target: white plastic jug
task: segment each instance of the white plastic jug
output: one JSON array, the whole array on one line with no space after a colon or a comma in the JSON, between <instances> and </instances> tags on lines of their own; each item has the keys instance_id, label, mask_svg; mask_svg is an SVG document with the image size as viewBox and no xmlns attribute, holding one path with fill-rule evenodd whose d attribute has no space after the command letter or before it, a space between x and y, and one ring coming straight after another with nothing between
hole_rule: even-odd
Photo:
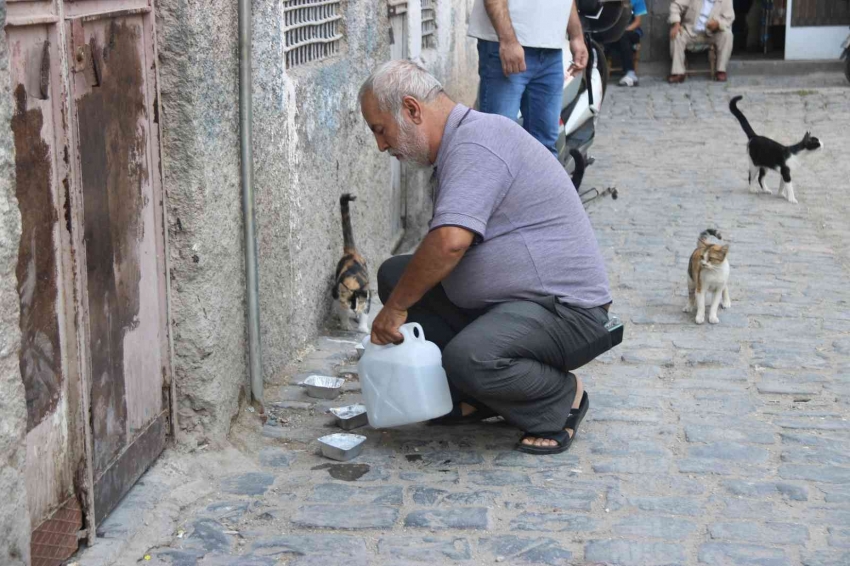
<instances>
[{"instance_id":1,"label":"white plastic jug","mask_svg":"<svg viewBox=\"0 0 850 566\"><path fill-rule=\"evenodd\" d=\"M450 412L453 406L446 374L442 366L442 354L434 343L426 341L422 327L417 323L409 323L401 326L399 330L404 338L403 343L396 345L373 345L368 337L364 341L365 350L357 365L369 423L373 428L386 428L419 422L442 416Z\"/></svg>"}]
</instances>

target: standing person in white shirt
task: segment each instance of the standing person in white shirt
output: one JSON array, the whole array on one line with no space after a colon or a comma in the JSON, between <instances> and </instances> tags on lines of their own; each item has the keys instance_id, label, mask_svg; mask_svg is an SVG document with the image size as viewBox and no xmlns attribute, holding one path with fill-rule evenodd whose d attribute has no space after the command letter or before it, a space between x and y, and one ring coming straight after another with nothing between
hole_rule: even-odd
<instances>
[{"instance_id":1,"label":"standing person in white shirt","mask_svg":"<svg viewBox=\"0 0 850 566\"><path fill-rule=\"evenodd\" d=\"M515 120L521 112L525 129L557 157L556 145L558 134L564 82L562 45L566 33L573 59L568 73L577 76L587 65L588 55L577 10L572 0L475 0L467 35L478 39L479 66L479 111L502 115Z\"/></svg>"},{"instance_id":2,"label":"standing person in white shirt","mask_svg":"<svg viewBox=\"0 0 850 566\"><path fill-rule=\"evenodd\" d=\"M717 49L717 69L715 80L722 82L727 81L727 66L731 57L733 42L732 24L735 18L733 0L672 0L670 7L669 21L671 25L670 34L670 49L672 61L672 67L668 82L673 83L682 83L685 79L685 48L697 45L715 45Z\"/></svg>"}]
</instances>

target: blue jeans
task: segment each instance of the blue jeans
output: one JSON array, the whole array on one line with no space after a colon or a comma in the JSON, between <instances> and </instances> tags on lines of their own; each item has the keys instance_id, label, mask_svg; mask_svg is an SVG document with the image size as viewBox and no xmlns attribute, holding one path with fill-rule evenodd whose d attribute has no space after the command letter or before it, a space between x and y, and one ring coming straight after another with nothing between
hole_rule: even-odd
<instances>
[{"instance_id":1,"label":"blue jeans","mask_svg":"<svg viewBox=\"0 0 850 566\"><path fill-rule=\"evenodd\" d=\"M486 113L498 114L516 120L521 110L524 129L539 141L557 157L556 145L559 131L559 124L563 93L564 72L562 50L524 47L526 71L506 77L502 70L498 43L479 39L478 44L480 85L479 90L479 110Z\"/></svg>"}]
</instances>

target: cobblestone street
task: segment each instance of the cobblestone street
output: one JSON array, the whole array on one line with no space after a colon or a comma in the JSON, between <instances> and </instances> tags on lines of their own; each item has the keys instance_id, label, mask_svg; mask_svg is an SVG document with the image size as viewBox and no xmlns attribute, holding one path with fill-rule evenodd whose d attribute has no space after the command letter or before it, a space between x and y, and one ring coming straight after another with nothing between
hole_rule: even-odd
<instances>
[{"instance_id":1,"label":"cobblestone street","mask_svg":"<svg viewBox=\"0 0 850 566\"><path fill-rule=\"evenodd\" d=\"M320 457L315 439L336 430L326 408L359 402L359 383L351 376L341 399L315 402L296 384L309 374L355 371L353 336L322 337L289 372L267 385L267 409L274 419L262 427L256 414L244 410L233 426L232 447L168 450L100 529L100 543L76 559L81 564L258 565L547 564L833 566L850 564L850 393L850 88L838 74L794 78L734 77L725 85L694 79L675 87L649 77L636 89L610 88L583 188L617 186L619 199L601 198L588 206L606 260L615 299L612 311L626 323L624 343L579 371L589 393L590 411L568 453L540 458L512 451L520 432L497 421L459 427L412 426L380 432L366 427L354 431L370 438L362 455L345 465ZM799 205L747 190L746 136L727 108L730 97L744 95L739 106L757 132L790 145L810 130L826 147L803 162L793 178ZM686 265L700 231L717 225L729 245L731 310L720 311L720 324L699 326L682 309L687 300ZM770 172L767 182L776 193L779 177Z\"/></svg>"}]
</instances>

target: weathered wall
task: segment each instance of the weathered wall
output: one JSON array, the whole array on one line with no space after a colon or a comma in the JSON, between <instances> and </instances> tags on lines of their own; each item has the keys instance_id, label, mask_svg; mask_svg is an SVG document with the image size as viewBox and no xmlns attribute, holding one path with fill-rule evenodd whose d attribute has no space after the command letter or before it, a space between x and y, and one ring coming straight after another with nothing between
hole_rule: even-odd
<instances>
[{"instance_id":1,"label":"weathered wall","mask_svg":"<svg viewBox=\"0 0 850 566\"><path fill-rule=\"evenodd\" d=\"M669 61L669 26L667 22L671 0L646 0L648 14L643 16L641 24L644 34L641 44L640 61Z\"/></svg>"},{"instance_id":2,"label":"weathered wall","mask_svg":"<svg viewBox=\"0 0 850 566\"><path fill-rule=\"evenodd\" d=\"M264 373L269 378L285 364L292 351L313 336L329 315L331 279L342 249L338 198L344 192L351 192L359 198L351 207L356 242L368 261L388 252L390 176L387 158L371 150L371 134L362 122L357 102L358 83L368 74L370 68L389 56L388 42L386 12L376 9L377 2L343 2L345 38L341 53L329 59L285 69L282 0L262 0L255 3L254 63L255 171L260 272L261 323Z\"/></svg>"},{"instance_id":3,"label":"weathered wall","mask_svg":"<svg viewBox=\"0 0 850 566\"><path fill-rule=\"evenodd\" d=\"M343 3L345 18L345 45L341 54L328 60L284 69L281 0L268 0L255 4L254 63L255 169L259 236L261 317L264 371L267 377L277 373L293 350L312 337L329 318L331 306L330 291L335 266L343 250L338 199L343 192L353 192L359 199L351 205L355 237L370 266L373 278L381 262L391 253L390 157L377 151L373 137L361 118L357 97L360 84L374 67L390 58L389 25L385 1ZM409 2L409 56L418 58L445 83L450 94L469 104L475 99L477 56L472 42L465 37L470 0L441 0L438 10L438 47L420 54L419 2ZM429 173L411 175L408 185L408 206L413 232L420 231L430 213L430 200L424 191Z\"/></svg>"},{"instance_id":4,"label":"weathered wall","mask_svg":"<svg viewBox=\"0 0 850 566\"><path fill-rule=\"evenodd\" d=\"M409 50L440 80L449 96L456 101L472 107L476 102L478 83L478 71L477 40L467 37L468 23L474 0L437 0L437 40L436 47L422 50L418 36L412 37ZM432 173L430 169L409 172L407 201L409 213L407 232L401 251L411 251L427 230L427 225L432 213L431 190L429 182ZM418 0L411 7L415 14L421 8ZM410 25L420 26L419 19Z\"/></svg>"},{"instance_id":5,"label":"weathered wall","mask_svg":"<svg viewBox=\"0 0 850 566\"><path fill-rule=\"evenodd\" d=\"M161 103L162 151L166 194L172 292L171 303L174 344L174 366L179 408L178 420L186 441L223 438L238 407L239 390L247 385L244 280L239 168L237 2L220 0L198 3L182 0L161 0L157 2L157 22Z\"/></svg>"},{"instance_id":6,"label":"weathered wall","mask_svg":"<svg viewBox=\"0 0 850 566\"><path fill-rule=\"evenodd\" d=\"M356 240L374 275L381 261L391 255L391 157L378 153L372 136L361 117L357 99L358 87L376 65L391 58L386 0L342 1L344 37L342 51L332 58L285 69L283 0L255 0L253 10L254 163L260 278L260 317L264 376L268 379L280 371L294 351L318 333L331 314L330 286L342 246L338 198L345 191L358 195L351 209ZM239 393L246 385L244 274L239 169L237 3L214 0L201 7L183 0L159 0L158 19L163 159L168 205L176 384L184 442L223 439L238 408ZM438 48L422 53L411 49L445 84L451 95L471 105L477 83L475 44L464 36L472 0L439 0ZM428 174L414 175L408 187L411 233L421 230L430 215L430 200L425 189ZM411 46L419 44L419 0L411 3Z\"/></svg>"},{"instance_id":7,"label":"weathered wall","mask_svg":"<svg viewBox=\"0 0 850 566\"><path fill-rule=\"evenodd\" d=\"M20 215L15 195L15 175L14 148L10 124L12 113L11 79L9 73L7 44L5 34L0 44L0 145L0 463L0 524L0 565L23 566L29 564L30 546L30 524L24 476L26 451L25 440L27 420L24 389L19 366L18 353L20 345L19 312L19 298L16 287L17 254L21 228ZM0 20L6 25L6 2L0 0Z\"/></svg>"}]
</instances>

